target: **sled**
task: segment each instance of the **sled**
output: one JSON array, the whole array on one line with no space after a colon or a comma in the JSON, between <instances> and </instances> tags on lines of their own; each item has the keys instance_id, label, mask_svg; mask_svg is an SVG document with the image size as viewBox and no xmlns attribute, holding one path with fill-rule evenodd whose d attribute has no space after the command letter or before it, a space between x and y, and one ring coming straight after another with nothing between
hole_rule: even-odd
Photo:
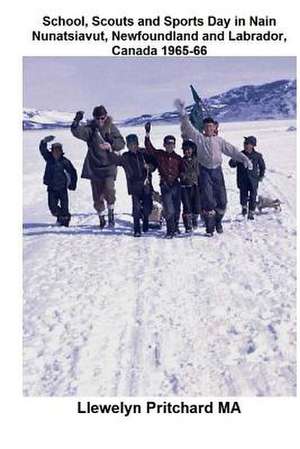
<instances>
[{"instance_id":1,"label":"sled","mask_svg":"<svg viewBox=\"0 0 300 449\"><path fill-rule=\"evenodd\" d=\"M149 228L156 229L160 229L162 228L163 220L163 210L161 202L161 196L158 192L154 191L153 192L153 206L151 214L149 216Z\"/></svg>"},{"instance_id":2,"label":"sled","mask_svg":"<svg viewBox=\"0 0 300 449\"><path fill-rule=\"evenodd\" d=\"M275 210L281 211L281 206L282 202L277 198L278 199L272 199L267 197L259 196L258 197L257 205L256 206L259 213L262 213L263 209L269 209L273 208Z\"/></svg>"}]
</instances>

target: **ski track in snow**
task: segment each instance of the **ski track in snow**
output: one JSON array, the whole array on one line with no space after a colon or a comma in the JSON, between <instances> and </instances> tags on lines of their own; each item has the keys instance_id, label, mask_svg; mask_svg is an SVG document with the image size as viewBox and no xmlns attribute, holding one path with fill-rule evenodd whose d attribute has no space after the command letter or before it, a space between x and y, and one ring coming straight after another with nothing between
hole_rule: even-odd
<instances>
[{"instance_id":1,"label":"ski track in snow","mask_svg":"<svg viewBox=\"0 0 300 449\"><path fill-rule=\"evenodd\" d=\"M296 230L294 200L294 176L283 176L284 170L279 165L280 177L271 169L261 187L262 194L278 197L284 202L282 212L269 211L257 216L254 222L249 222L239 215L240 209L233 171L228 168L224 157L224 169L228 193L229 206L224 221L224 233L211 239L205 238L202 224L193 236L182 235L172 240L163 240L163 231L152 231L138 240L131 237L130 203L126 193L123 174L119 173L117 190L119 207L116 217L116 229L102 231L97 227L98 219L93 212L81 212L92 205L89 187L82 180L71 202L73 215L70 229L65 229L46 224L52 221L47 214L45 193L40 185L41 176L33 177L34 163L30 162L30 182L37 180L36 186L29 189L35 205L27 195L26 214L30 218L24 226L24 394L30 396L286 396L296 395ZM37 141L43 133L31 134ZM40 173L42 165L37 163L36 170ZM77 167L81 166L82 151ZM241 130L242 137L248 131Z\"/></svg>"}]
</instances>

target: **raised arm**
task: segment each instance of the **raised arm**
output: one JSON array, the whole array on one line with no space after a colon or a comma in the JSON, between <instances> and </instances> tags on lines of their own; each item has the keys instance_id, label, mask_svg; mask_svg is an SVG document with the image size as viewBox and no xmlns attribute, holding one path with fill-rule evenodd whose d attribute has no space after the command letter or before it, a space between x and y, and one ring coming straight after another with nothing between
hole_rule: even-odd
<instances>
[{"instance_id":1,"label":"raised arm","mask_svg":"<svg viewBox=\"0 0 300 449\"><path fill-rule=\"evenodd\" d=\"M78 111L75 116L71 126L71 132L73 135L75 137L86 142L90 140L91 134L91 128L84 125L81 125L80 122L83 118L84 112L82 111Z\"/></svg>"},{"instance_id":2,"label":"raised arm","mask_svg":"<svg viewBox=\"0 0 300 449\"><path fill-rule=\"evenodd\" d=\"M39 146L39 150L41 154L45 161L47 161L51 159L52 157L51 153L47 148L47 143L53 140L54 140L55 136L49 135L51 136L47 136L41 140Z\"/></svg>"},{"instance_id":3,"label":"raised arm","mask_svg":"<svg viewBox=\"0 0 300 449\"><path fill-rule=\"evenodd\" d=\"M158 165L157 161L155 157L148 153L148 154L143 151L145 150L142 150L142 152L144 159L145 162L148 166L151 173L155 171L157 169Z\"/></svg>"},{"instance_id":4,"label":"raised arm","mask_svg":"<svg viewBox=\"0 0 300 449\"><path fill-rule=\"evenodd\" d=\"M153 145L150 138L151 124L152 123L148 122L145 125L145 131L146 131L144 144L146 153L150 154L151 155L152 155L155 159L157 150Z\"/></svg>"},{"instance_id":5,"label":"raised arm","mask_svg":"<svg viewBox=\"0 0 300 449\"><path fill-rule=\"evenodd\" d=\"M152 157L155 157L155 153L157 150L153 145L150 138L150 135L147 135L146 133L145 138L145 142L144 140L145 146L145 151L150 154L154 156Z\"/></svg>"},{"instance_id":6,"label":"raised arm","mask_svg":"<svg viewBox=\"0 0 300 449\"><path fill-rule=\"evenodd\" d=\"M181 124L181 133L183 138L185 139L189 139L195 142L198 142L204 140L204 136L192 125L187 114L185 110L183 101L179 99L176 99L174 103L180 118Z\"/></svg>"},{"instance_id":7,"label":"raised arm","mask_svg":"<svg viewBox=\"0 0 300 449\"><path fill-rule=\"evenodd\" d=\"M191 123L187 114L184 114L181 118L181 133L183 138L192 140L194 142L198 142L204 140L204 138L203 134L198 131Z\"/></svg>"},{"instance_id":8,"label":"raised arm","mask_svg":"<svg viewBox=\"0 0 300 449\"><path fill-rule=\"evenodd\" d=\"M244 167L249 169L250 171L253 168L252 163L245 155L234 146L228 142L223 139L222 140L222 144L221 149L224 154L230 157L236 161L241 162L244 166Z\"/></svg>"}]
</instances>

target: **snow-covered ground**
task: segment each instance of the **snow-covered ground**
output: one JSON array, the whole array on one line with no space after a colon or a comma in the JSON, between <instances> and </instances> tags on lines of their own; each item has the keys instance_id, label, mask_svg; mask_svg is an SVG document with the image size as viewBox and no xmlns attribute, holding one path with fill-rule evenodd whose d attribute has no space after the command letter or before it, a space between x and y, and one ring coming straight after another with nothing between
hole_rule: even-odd
<instances>
[{"instance_id":1,"label":"snow-covered ground","mask_svg":"<svg viewBox=\"0 0 300 449\"><path fill-rule=\"evenodd\" d=\"M235 170L229 168L226 156L223 163L229 203L224 223L225 233L211 239L205 238L203 225L190 238L184 235L172 240L163 240L163 231L153 231L139 239L132 238L131 219L131 202L128 196L123 171L119 169L117 184L116 229L101 231L98 227L98 219L93 210L89 181L80 179L77 191L70 194L72 221L69 229L52 226L56 220L48 213L46 188L42 184L44 162L38 152L38 141L50 132L44 131L24 131L24 394L42 396L205 396L288 396L296 394L296 132L285 132L295 121L277 121L230 123L221 126L221 135L241 148L243 136L256 135L267 164L266 176L260 188L260 193L283 200L282 212L267 211L250 223L241 218L238 193L235 182ZM66 153L80 173L85 153L85 143L74 139L68 130L51 130L64 145ZM163 134L175 134L180 142L178 125L153 127L153 141L160 149ZM123 128L123 135L134 131L143 137L143 128Z\"/></svg>"}]
</instances>

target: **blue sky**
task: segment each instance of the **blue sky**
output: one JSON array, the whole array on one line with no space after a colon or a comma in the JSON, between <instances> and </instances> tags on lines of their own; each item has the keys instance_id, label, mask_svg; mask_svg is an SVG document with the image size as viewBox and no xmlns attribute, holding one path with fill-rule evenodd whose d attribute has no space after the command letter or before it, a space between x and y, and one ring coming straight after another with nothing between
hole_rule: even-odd
<instances>
[{"instance_id":1,"label":"blue sky","mask_svg":"<svg viewBox=\"0 0 300 449\"><path fill-rule=\"evenodd\" d=\"M25 57L23 61L24 65L23 80L24 84L23 95L23 106L27 107L65 111L85 110L88 117L95 105L104 104L115 120L145 113L156 113L173 109L173 100L178 97L183 98L187 104L192 103L189 87L192 83L202 97L206 97L217 94L232 88L247 84L260 84L281 79L291 79L296 77L296 57L222 57L188 58L162 57L150 58L88 57Z\"/></svg>"}]
</instances>

